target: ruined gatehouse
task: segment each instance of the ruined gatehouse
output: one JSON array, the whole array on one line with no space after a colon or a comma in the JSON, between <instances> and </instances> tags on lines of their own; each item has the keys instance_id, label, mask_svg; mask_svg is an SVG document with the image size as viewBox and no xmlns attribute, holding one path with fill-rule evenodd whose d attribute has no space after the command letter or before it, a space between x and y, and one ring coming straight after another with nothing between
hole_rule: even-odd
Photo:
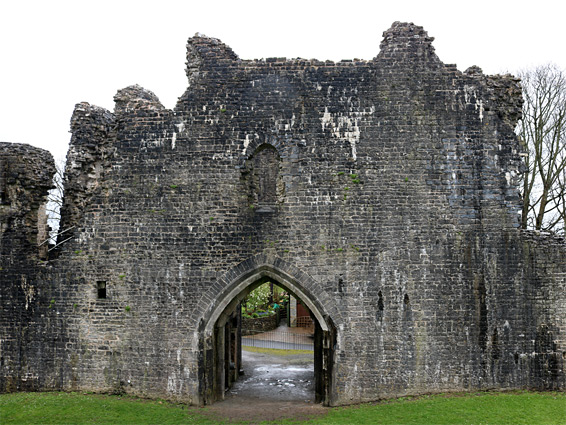
<instances>
[{"instance_id":1,"label":"ruined gatehouse","mask_svg":"<svg viewBox=\"0 0 566 425\"><path fill-rule=\"evenodd\" d=\"M44 205L55 167L49 152L23 145L0 143L0 391L61 389L127 393L199 404L220 400L233 376L228 365L238 358L238 302L250 291L265 280L274 281L305 302L315 319L315 367L317 400L333 406L411 394L486 389L566 389L566 246L562 239L519 230L521 149L513 130L520 116L522 100L518 81L510 76L486 76L477 66L462 72L436 57L430 36L419 26L398 22L385 32L377 57L371 60L328 61L276 58L244 61L218 39L197 35L187 42L187 89L173 110L165 109L153 93L136 85L118 91L113 112L82 102L76 106L71 122L72 139L67 158L60 244L48 254L45 246Z\"/></svg>"}]
</instances>

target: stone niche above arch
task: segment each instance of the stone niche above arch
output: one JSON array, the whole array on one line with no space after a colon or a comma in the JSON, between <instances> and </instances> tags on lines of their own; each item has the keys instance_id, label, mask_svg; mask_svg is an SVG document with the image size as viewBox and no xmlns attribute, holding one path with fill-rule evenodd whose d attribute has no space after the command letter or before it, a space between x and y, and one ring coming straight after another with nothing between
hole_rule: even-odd
<instances>
[{"instance_id":1,"label":"stone niche above arch","mask_svg":"<svg viewBox=\"0 0 566 425\"><path fill-rule=\"evenodd\" d=\"M284 202L285 192L285 187L283 182L281 169L282 167L281 158L276 148L272 144L263 143L256 148L246 161L242 173L242 179L247 190L249 207L253 209L257 212L273 212L277 210L278 205Z\"/></svg>"}]
</instances>

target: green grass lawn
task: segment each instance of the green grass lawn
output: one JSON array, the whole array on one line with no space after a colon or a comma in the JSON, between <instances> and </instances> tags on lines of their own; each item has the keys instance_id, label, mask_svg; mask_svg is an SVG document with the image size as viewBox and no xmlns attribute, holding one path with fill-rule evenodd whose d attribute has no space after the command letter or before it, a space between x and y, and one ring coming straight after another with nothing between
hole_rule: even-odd
<instances>
[{"instance_id":1,"label":"green grass lawn","mask_svg":"<svg viewBox=\"0 0 566 425\"><path fill-rule=\"evenodd\" d=\"M313 424L346 424L350 423L361 424L475 424L507 424L511 425L526 424L530 425L539 424L566 424L566 393L549 392L545 393L520 392L510 393L486 393L426 396L407 400L403 399L375 404L365 404L359 406L333 409L322 419L306 423Z\"/></svg>"},{"instance_id":2,"label":"green grass lawn","mask_svg":"<svg viewBox=\"0 0 566 425\"><path fill-rule=\"evenodd\" d=\"M111 396L92 394L48 392L44 393L17 393L0 395L0 425L17 424L183 424L212 424L216 423L198 414L198 408L157 401L151 401L125 396Z\"/></svg>"},{"instance_id":3,"label":"green grass lawn","mask_svg":"<svg viewBox=\"0 0 566 425\"><path fill-rule=\"evenodd\" d=\"M508 393L487 393L425 396L412 399L399 399L380 403L329 409L326 415L306 422L271 422L267 423L336 424L528 424L566 424L566 393L555 393L512 392ZM124 396L107 396L103 395L53 392L49 393L17 393L0 395L0 425L15 424L215 424L219 422L204 414L206 409L191 407L159 401L151 401Z\"/></svg>"},{"instance_id":4,"label":"green grass lawn","mask_svg":"<svg viewBox=\"0 0 566 425\"><path fill-rule=\"evenodd\" d=\"M291 356L304 354L314 356L314 352L311 350L304 350L282 349L264 348L258 347L254 347L244 346L243 349L245 351L265 354L269 355L284 356Z\"/></svg>"}]
</instances>

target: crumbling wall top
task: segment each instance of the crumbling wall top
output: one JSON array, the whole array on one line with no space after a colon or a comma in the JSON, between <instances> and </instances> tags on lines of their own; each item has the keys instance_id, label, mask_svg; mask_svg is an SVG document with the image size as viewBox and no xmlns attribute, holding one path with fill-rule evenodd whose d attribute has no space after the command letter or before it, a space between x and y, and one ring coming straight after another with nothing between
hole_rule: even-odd
<instances>
[{"instance_id":1,"label":"crumbling wall top","mask_svg":"<svg viewBox=\"0 0 566 425\"><path fill-rule=\"evenodd\" d=\"M47 195L47 191L52 188L52 178L55 172L55 167L53 158L50 152L43 149L24 144L0 142L0 191L3 195L3 204L7 204L11 202L22 201L15 195L25 189L39 196ZM13 192L9 190L9 187L17 187Z\"/></svg>"},{"instance_id":2,"label":"crumbling wall top","mask_svg":"<svg viewBox=\"0 0 566 425\"><path fill-rule=\"evenodd\" d=\"M75 134L93 127L98 128L106 127L114 118L111 112L104 108L89 104L88 102L83 102L76 104L71 118L70 127L72 133ZM87 141L90 139L86 139L83 141Z\"/></svg>"},{"instance_id":3,"label":"crumbling wall top","mask_svg":"<svg viewBox=\"0 0 566 425\"><path fill-rule=\"evenodd\" d=\"M405 23L397 21L393 23L390 29L386 30L383 34L383 39L380 45L380 52L377 58L387 58L393 56L400 59L410 56L414 60L418 59L423 60L432 60L430 61L441 63L435 52L433 45L434 37L430 37L427 32L423 28L412 23Z\"/></svg>"},{"instance_id":4,"label":"crumbling wall top","mask_svg":"<svg viewBox=\"0 0 566 425\"><path fill-rule=\"evenodd\" d=\"M24 144L8 143L0 142L0 237L5 237L8 233L8 238L17 237L27 241L33 247L30 253L37 252L39 226L44 226L47 217L43 208L47 200L48 191L53 187L53 176L55 172L55 164L52 156L48 151ZM14 255L14 250L18 250L23 247L16 247L12 243L4 244L0 241L1 254Z\"/></svg>"},{"instance_id":5,"label":"crumbling wall top","mask_svg":"<svg viewBox=\"0 0 566 425\"><path fill-rule=\"evenodd\" d=\"M188 39L187 47L186 64L186 74L191 85L198 78L203 67L210 67L217 63L237 61L238 57L231 48L216 38L208 37L202 34L197 33L195 36Z\"/></svg>"},{"instance_id":6,"label":"crumbling wall top","mask_svg":"<svg viewBox=\"0 0 566 425\"><path fill-rule=\"evenodd\" d=\"M89 197L99 184L99 180L102 174L104 167L112 153L112 142L108 136L115 122L115 115L103 108L83 102L76 105L71 120L71 129L72 137L66 161L64 180L65 192L64 201L61 210L61 229L70 229L78 223Z\"/></svg>"},{"instance_id":7,"label":"crumbling wall top","mask_svg":"<svg viewBox=\"0 0 566 425\"><path fill-rule=\"evenodd\" d=\"M153 92L142 87L136 84L137 85L132 85L118 91L114 97L115 105L115 114L121 114L130 110L137 109L162 110L166 108L161 103L159 99Z\"/></svg>"},{"instance_id":8,"label":"crumbling wall top","mask_svg":"<svg viewBox=\"0 0 566 425\"><path fill-rule=\"evenodd\" d=\"M257 66L279 67L284 65L288 69L312 66L333 68L340 67L347 67L364 65L371 61L357 59L334 62L329 60L305 59L270 58L263 60L241 60L233 50L217 38L208 37L198 33L193 37L189 38L187 45L187 52L186 73L190 86L199 81L209 72L229 67L240 66L250 67ZM380 45L380 51L374 60L379 59L394 59L401 62L406 61L417 63L424 61L430 64L443 65L438 57L432 44L434 37L430 37L423 28L412 23L394 22L392 27L383 33L383 40Z\"/></svg>"}]
</instances>

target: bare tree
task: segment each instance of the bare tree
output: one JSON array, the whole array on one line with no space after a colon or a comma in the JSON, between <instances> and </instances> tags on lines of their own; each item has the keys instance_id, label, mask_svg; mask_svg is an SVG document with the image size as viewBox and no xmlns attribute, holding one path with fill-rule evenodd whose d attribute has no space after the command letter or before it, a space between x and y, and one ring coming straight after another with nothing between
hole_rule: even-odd
<instances>
[{"instance_id":1,"label":"bare tree","mask_svg":"<svg viewBox=\"0 0 566 425\"><path fill-rule=\"evenodd\" d=\"M523 198L522 219L522 227L559 233L563 233L565 228L566 166L566 74L554 65L546 65L530 70L520 72L524 99L522 120L518 124L517 133L526 149L525 163L526 170L523 176L522 194Z\"/></svg>"},{"instance_id":2,"label":"bare tree","mask_svg":"<svg viewBox=\"0 0 566 425\"><path fill-rule=\"evenodd\" d=\"M46 210L47 216L47 222L50 229L48 238L38 245L42 246L46 244L50 246L48 250L50 252L62 244L72 239L72 234L67 232L73 230L75 226L66 227L65 229L61 229L60 223L61 221L61 209L63 205L64 197L64 181L65 159L59 159L55 161L56 172L53 177L53 182L54 188L49 191Z\"/></svg>"},{"instance_id":3,"label":"bare tree","mask_svg":"<svg viewBox=\"0 0 566 425\"><path fill-rule=\"evenodd\" d=\"M49 239L45 242L51 245L55 245L57 242L57 237L59 233L59 225L61 216L60 214L60 210L63 203L63 196L64 190L63 179L65 167L65 160L60 158L55 161L56 171L53 177L54 188L49 191L47 207L47 220L50 228Z\"/></svg>"},{"instance_id":4,"label":"bare tree","mask_svg":"<svg viewBox=\"0 0 566 425\"><path fill-rule=\"evenodd\" d=\"M558 204L557 211L557 217L561 226L563 234L566 234L566 167L558 178L557 186L559 193L561 193Z\"/></svg>"}]
</instances>

